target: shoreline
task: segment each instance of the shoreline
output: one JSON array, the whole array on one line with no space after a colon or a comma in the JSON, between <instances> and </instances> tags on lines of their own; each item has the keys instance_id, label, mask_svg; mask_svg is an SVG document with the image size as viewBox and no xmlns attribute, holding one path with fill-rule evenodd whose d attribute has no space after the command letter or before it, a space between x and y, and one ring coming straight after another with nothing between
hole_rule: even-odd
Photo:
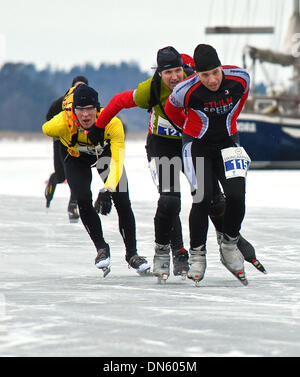
<instances>
[{"instance_id":1,"label":"shoreline","mask_svg":"<svg viewBox=\"0 0 300 377\"><path fill-rule=\"evenodd\" d=\"M8 139L12 139L33 140L48 140L46 139L50 138L42 133L36 132L22 132L4 131L0 131L0 140ZM129 140L145 140L148 131L147 129L144 133L143 131L138 132L134 131L126 133L125 138Z\"/></svg>"}]
</instances>

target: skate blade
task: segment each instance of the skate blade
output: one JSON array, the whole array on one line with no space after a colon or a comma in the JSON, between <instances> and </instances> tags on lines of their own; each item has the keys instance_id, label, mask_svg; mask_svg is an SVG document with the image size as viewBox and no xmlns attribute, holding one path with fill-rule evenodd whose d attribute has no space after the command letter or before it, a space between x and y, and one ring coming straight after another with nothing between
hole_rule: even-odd
<instances>
[{"instance_id":1,"label":"skate blade","mask_svg":"<svg viewBox=\"0 0 300 377\"><path fill-rule=\"evenodd\" d=\"M174 275L175 276L182 279L182 280L186 280L187 276L187 271L182 271L179 273L173 273Z\"/></svg>"},{"instance_id":2,"label":"skate blade","mask_svg":"<svg viewBox=\"0 0 300 377\"><path fill-rule=\"evenodd\" d=\"M233 274L244 286L248 286L248 284L249 284L247 279L244 273L243 275L243 272L239 272L241 273L237 273L239 274L237 275L233 273Z\"/></svg>"},{"instance_id":3,"label":"skate blade","mask_svg":"<svg viewBox=\"0 0 300 377\"><path fill-rule=\"evenodd\" d=\"M203 275L201 278L200 275L193 275L195 276L187 274L187 277L192 280L193 280L193 283L194 281L196 287L200 286L199 284L203 279Z\"/></svg>"},{"instance_id":4,"label":"skate blade","mask_svg":"<svg viewBox=\"0 0 300 377\"><path fill-rule=\"evenodd\" d=\"M244 273L241 271L237 273L233 272L230 270L225 266L228 270L242 285L247 286L249 285L247 284L249 284L247 279Z\"/></svg>"},{"instance_id":5,"label":"skate blade","mask_svg":"<svg viewBox=\"0 0 300 377\"><path fill-rule=\"evenodd\" d=\"M245 286L249 285L248 284L248 281L246 277L244 272L242 271L240 271L236 273L232 271L224 264L222 260L221 261L222 263L225 267L239 282Z\"/></svg>"},{"instance_id":6,"label":"skate blade","mask_svg":"<svg viewBox=\"0 0 300 377\"><path fill-rule=\"evenodd\" d=\"M78 217L77 219L70 219L69 217L69 221L72 225L72 223L78 223L79 221Z\"/></svg>"},{"instance_id":7,"label":"skate blade","mask_svg":"<svg viewBox=\"0 0 300 377\"><path fill-rule=\"evenodd\" d=\"M187 275L189 273L185 270L183 270L181 274L181 280L186 280L187 279Z\"/></svg>"},{"instance_id":8,"label":"skate blade","mask_svg":"<svg viewBox=\"0 0 300 377\"><path fill-rule=\"evenodd\" d=\"M263 266L258 260L254 259L249 262L259 271L265 274L267 274L267 272Z\"/></svg>"},{"instance_id":9,"label":"skate blade","mask_svg":"<svg viewBox=\"0 0 300 377\"><path fill-rule=\"evenodd\" d=\"M157 275L158 280L158 284L166 284L167 278L168 280L168 274L166 273L164 273L162 274L158 276Z\"/></svg>"},{"instance_id":10,"label":"skate blade","mask_svg":"<svg viewBox=\"0 0 300 377\"><path fill-rule=\"evenodd\" d=\"M111 269L110 267L104 267L103 269L102 267L103 274L103 278L104 278L110 273Z\"/></svg>"},{"instance_id":11,"label":"skate blade","mask_svg":"<svg viewBox=\"0 0 300 377\"><path fill-rule=\"evenodd\" d=\"M149 268L145 270L140 272L141 271L137 271L138 274L143 277L153 276L153 273L149 270L151 269L149 266Z\"/></svg>"}]
</instances>

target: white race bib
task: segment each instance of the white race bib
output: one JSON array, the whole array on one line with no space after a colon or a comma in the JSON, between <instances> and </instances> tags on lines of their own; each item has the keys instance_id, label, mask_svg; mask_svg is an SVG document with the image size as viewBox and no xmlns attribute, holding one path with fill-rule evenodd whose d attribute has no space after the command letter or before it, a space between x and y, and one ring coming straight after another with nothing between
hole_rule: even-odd
<instances>
[{"instance_id":1,"label":"white race bib","mask_svg":"<svg viewBox=\"0 0 300 377\"><path fill-rule=\"evenodd\" d=\"M176 130L173 127L168 120L165 119L159 116L158 115L157 129L157 133L158 135L175 136L181 136L181 134Z\"/></svg>"},{"instance_id":2,"label":"white race bib","mask_svg":"<svg viewBox=\"0 0 300 377\"><path fill-rule=\"evenodd\" d=\"M238 177L246 177L251 161L250 157L248 155L243 147L232 147L221 150L223 160L226 179Z\"/></svg>"}]
</instances>

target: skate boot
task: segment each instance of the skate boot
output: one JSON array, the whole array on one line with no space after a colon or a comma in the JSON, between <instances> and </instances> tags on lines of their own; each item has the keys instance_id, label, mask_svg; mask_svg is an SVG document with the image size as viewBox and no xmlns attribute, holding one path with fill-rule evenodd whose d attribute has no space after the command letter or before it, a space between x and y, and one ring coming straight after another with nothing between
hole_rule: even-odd
<instances>
[{"instance_id":1,"label":"skate boot","mask_svg":"<svg viewBox=\"0 0 300 377\"><path fill-rule=\"evenodd\" d=\"M190 255L189 260L190 268L187 275L188 278L193 280L194 281L196 286L198 286L199 282L203 279L205 273L206 267L206 249L205 245L198 246L200 247L190 249Z\"/></svg>"},{"instance_id":2,"label":"skate boot","mask_svg":"<svg viewBox=\"0 0 300 377\"><path fill-rule=\"evenodd\" d=\"M237 244L238 249L239 249L244 257L245 261L249 262L250 263L259 271L265 274L267 274L267 272L264 267L259 261L256 257L255 249L254 248L251 243L246 240L242 235L240 235L239 240Z\"/></svg>"},{"instance_id":3,"label":"skate boot","mask_svg":"<svg viewBox=\"0 0 300 377\"><path fill-rule=\"evenodd\" d=\"M247 262L252 264L257 270L265 274L267 274L267 272L263 265L260 262L256 257L255 249L254 248L252 244L248 241L240 234L239 237L238 244L237 242L237 247L240 251ZM222 233L217 231L216 230L217 237L217 241L219 245L220 246L222 239Z\"/></svg>"},{"instance_id":4,"label":"skate boot","mask_svg":"<svg viewBox=\"0 0 300 377\"><path fill-rule=\"evenodd\" d=\"M155 253L153 261L153 275L157 276L159 284L164 283L165 283L169 276L170 270L170 246L169 244L165 245L156 244L155 249Z\"/></svg>"},{"instance_id":5,"label":"skate boot","mask_svg":"<svg viewBox=\"0 0 300 377\"><path fill-rule=\"evenodd\" d=\"M106 277L107 275L110 271L110 249L108 244L106 244L106 246L97 250L97 255L95 259L95 265L98 269L102 269L103 273L103 277Z\"/></svg>"},{"instance_id":6,"label":"skate boot","mask_svg":"<svg viewBox=\"0 0 300 377\"><path fill-rule=\"evenodd\" d=\"M75 201L71 201L70 199L68 206L68 214L70 223L74 223L78 222L79 218L78 208L77 207L77 202Z\"/></svg>"},{"instance_id":7,"label":"skate boot","mask_svg":"<svg viewBox=\"0 0 300 377\"><path fill-rule=\"evenodd\" d=\"M173 267L173 272L174 276L182 276L183 279L185 279L187 275L187 273L189 269L189 262L188 264L189 257L188 252L185 248L181 248L181 249L176 251L172 251Z\"/></svg>"},{"instance_id":8,"label":"skate boot","mask_svg":"<svg viewBox=\"0 0 300 377\"><path fill-rule=\"evenodd\" d=\"M143 276L150 275L150 270L151 266L145 257L140 256L136 254L131 256L126 256L125 258L129 266L130 267L134 268L140 276Z\"/></svg>"},{"instance_id":9,"label":"skate boot","mask_svg":"<svg viewBox=\"0 0 300 377\"><path fill-rule=\"evenodd\" d=\"M48 182L45 189L46 206L46 208L48 208L50 207L50 203L53 198L56 186L57 185L51 184L53 183Z\"/></svg>"},{"instance_id":10,"label":"skate boot","mask_svg":"<svg viewBox=\"0 0 300 377\"><path fill-rule=\"evenodd\" d=\"M244 269L244 258L237 246L239 236L234 238L231 237L224 233L221 243L220 248L220 259L222 263L243 285L248 285L248 281L247 281Z\"/></svg>"}]
</instances>

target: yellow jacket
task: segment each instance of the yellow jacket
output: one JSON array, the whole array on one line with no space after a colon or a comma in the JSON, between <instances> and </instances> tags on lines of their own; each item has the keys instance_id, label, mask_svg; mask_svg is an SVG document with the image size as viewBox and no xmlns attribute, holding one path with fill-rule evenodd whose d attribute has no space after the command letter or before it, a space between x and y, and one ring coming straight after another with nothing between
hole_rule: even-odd
<instances>
[{"instance_id":1,"label":"yellow jacket","mask_svg":"<svg viewBox=\"0 0 300 377\"><path fill-rule=\"evenodd\" d=\"M111 156L109 168L109 174L104 186L114 191L115 191L123 172L123 166L125 154L125 138L123 124L117 117L114 117L108 124L105 129L105 133L104 140L109 141L111 152ZM68 151L70 155L79 157L80 153L77 148L84 146L89 146L93 150L93 146L87 136L87 132L80 126L78 126L78 135L76 143L70 147L70 132L67 118L64 111L62 111L47 122L43 124L42 129L44 134L53 138L59 139L61 143L68 147Z\"/></svg>"}]
</instances>

